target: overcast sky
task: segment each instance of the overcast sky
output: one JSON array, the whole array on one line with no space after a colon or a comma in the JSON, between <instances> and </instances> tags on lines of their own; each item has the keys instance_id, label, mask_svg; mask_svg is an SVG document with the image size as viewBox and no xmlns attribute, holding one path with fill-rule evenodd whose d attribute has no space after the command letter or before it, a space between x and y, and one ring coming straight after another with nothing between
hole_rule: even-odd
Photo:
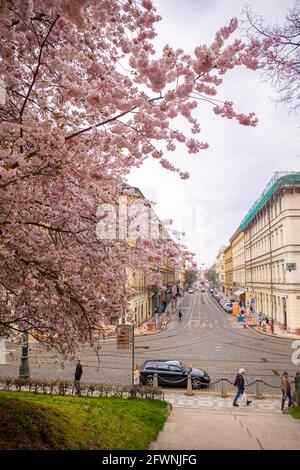
<instances>
[{"instance_id":1,"label":"overcast sky","mask_svg":"<svg viewBox=\"0 0 300 470\"><path fill-rule=\"evenodd\" d=\"M190 155L183 147L174 152L169 152L168 158L192 176L187 180L181 180L177 175L165 170L155 160L150 159L139 169L132 171L129 180L130 184L139 187L146 197L156 202L155 211L162 219L173 218L173 227L186 233L184 243L195 253L198 264L204 263L208 267L214 262L218 249L228 242L248 210L272 176L275 171L300 171L300 155L299 146L300 140L299 115L292 114L281 104L274 104L275 91L263 81L259 72L240 68L226 74L223 85L219 89L217 98L233 101L237 112L249 113L254 110L259 120L257 127L251 128L239 125L237 122L216 116L205 103L200 103L195 115L199 118L202 131L198 139L208 142L210 147L196 155ZM159 48L167 43L174 47L180 47L191 53L195 46L213 41L216 31L233 17L240 18L245 0L155 0L156 5L163 20L157 25L158 37L155 42ZM254 12L261 14L270 22L283 21L288 8L294 5L294 1L284 0L247 0Z\"/></svg>"}]
</instances>

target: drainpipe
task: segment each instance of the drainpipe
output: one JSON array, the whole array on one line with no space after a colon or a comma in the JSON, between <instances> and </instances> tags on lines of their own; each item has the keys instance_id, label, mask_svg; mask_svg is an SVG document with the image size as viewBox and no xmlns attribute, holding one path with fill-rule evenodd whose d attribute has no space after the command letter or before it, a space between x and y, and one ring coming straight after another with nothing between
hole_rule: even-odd
<instances>
[{"instance_id":1,"label":"drainpipe","mask_svg":"<svg viewBox=\"0 0 300 470\"><path fill-rule=\"evenodd\" d=\"M270 205L271 203L269 202L267 208L268 206L268 218L269 234L269 238L270 258L270 277L271 297L271 318L273 321L274 316L273 307L273 268L272 249L271 230Z\"/></svg>"},{"instance_id":2,"label":"drainpipe","mask_svg":"<svg viewBox=\"0 0 300 470\"><path fill-rule=\"evenodd\" d=\"M250 221L249 228L249 241L250 247L249 251L250 255L250 279L251 289L251 293L250 306L251 304L251 300L252 300L254 295L253 284L253 273L252 254L252 230L251 232L252 225ZM253 302L252 304L252 309L253 307ZM256 305L255 306L256 308Z\"/></svg>"}]
</instances>

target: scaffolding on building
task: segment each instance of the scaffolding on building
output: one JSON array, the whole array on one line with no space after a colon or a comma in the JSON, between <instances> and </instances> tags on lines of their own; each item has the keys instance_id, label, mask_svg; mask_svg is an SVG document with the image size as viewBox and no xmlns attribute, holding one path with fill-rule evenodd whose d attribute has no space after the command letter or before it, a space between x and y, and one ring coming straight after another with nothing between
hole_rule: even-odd
<instances>
[{"instance_id":1,"label":"scaffolding on building","mask_svg":"<svg viewBox=\"0 0 300 470\"><path fill-rule=\"evenodd\" d=\"M249 223L266 203L270 198L272 198L281 187L291 187L300 186L300 172L276 172L272 178L269 182L264 190L259 197L254 203L242 221L239 227L242 232L245 228Z\"/></svg>"}]
</instances>

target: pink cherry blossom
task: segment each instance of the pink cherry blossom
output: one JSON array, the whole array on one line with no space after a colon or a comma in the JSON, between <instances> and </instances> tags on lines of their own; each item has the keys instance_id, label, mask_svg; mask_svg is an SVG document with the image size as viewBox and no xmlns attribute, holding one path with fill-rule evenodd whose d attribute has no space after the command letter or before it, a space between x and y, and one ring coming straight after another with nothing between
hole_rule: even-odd
<instances>
[{"instance_id":1,"label":"pink cherry blossom","mask_svg":"<svg viewBox=\"0 0 300 470\"><path fill-rule=\"evenodd\" d=\"M115 224L120 232L127 229L126 223L117 221L122 209L119 197L126 197L133 202L139 196L125 184L130 170L141 167L146 158L154 158L165 168L178 174L180 178L187 179L190 174L172 164L172 152L197 153L209 146L191 137L201 131L196 114L197 106L212 106L218 116L234 119L240 124L254 126L257 120L253 114L236 114L231 102L213 102L223 75L233 68L242 65L254 69L261 66L258 42L245 45L239 40L226 44L238 24L235 19L220 29L211 45L196 45L192 56L167 44L159 54L154 48L155 26L160 17L150 0L135 1L129 0L12 0L2 3L0 20L1 36L0 76L5 87L6 101L0 107L0 131L2 138L0 152L0 213L1 221L0 244L0 267L1 331L11 336L29 328L37 338L58 349L64 355L73 353L80 342L89 341L94 345L94 332L128 307L133 291L126 287L126 267L136 272L140 270L158 285L162 285L161 277L153 269L153 262L160 269L166 257L176 266L179 258L192 261L193 255L178 243L170 239L142 239L142 226L134 220L134 225L139 232L134 248L128 244L127 236L98 239L96 229L99 222L106 228ZM265 41L262 46L267 50L273 44ZM184 120L184 132L176 127Z\"/></svg>"}]
</instances>

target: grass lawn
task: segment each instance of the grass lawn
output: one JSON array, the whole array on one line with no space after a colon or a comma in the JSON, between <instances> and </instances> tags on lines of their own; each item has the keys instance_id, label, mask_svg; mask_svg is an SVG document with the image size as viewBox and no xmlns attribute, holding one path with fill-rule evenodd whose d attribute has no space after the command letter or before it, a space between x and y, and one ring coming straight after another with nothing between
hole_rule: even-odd
<instances>
[{"instance_id":1,"label":"grass lawn","mask_svg":"<svg viewBox=\"0 0 300 470\"><path fill-rule=\"evenodd\" d=\"M133 399L86 397L68 397L37 394L26 392L8 392L0 391L0 450L9 449L101 449L105 450L126 449L147 449L151 441L155 440L169 413L168 405L164 402L145 399Z\"/></svg>"},{"instance_id":2,"label":"grass lawn","mask_svg":"<svg viewBox=\"0 0 300 470\"><path fill-rule=\"evenodd\" d=\"M291 406L293 407L289 408L289 413L294 417L292 418L299 419L300 419L300 408L299 408L295 406Z\"/></svg>"}]
</instances>

